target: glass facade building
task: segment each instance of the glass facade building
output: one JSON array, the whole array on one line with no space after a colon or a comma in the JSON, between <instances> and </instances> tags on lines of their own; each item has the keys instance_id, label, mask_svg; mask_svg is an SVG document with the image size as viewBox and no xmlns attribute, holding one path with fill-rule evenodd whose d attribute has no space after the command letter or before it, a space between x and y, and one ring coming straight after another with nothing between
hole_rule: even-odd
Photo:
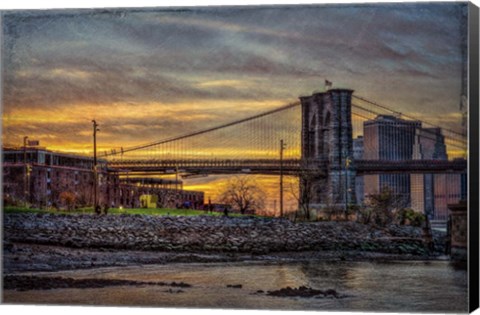
<instances>
[{"instance_id":1,"label":"glass facade building","mask_svg":"<svg viewBox=\"0 0 480 315\"><path fill-rule=\"evenodd\" d=\"M447 150L441 128L422 128L420 121L405 120L393 116L382 115L364 123L363 152L363 159L370 160L388 160L392 161L413 160L448 160ZM365 197L371 194L378 194L384 186L390 188L393 193L401 198L403 206L412 208L417 211L428 215L431 220L446 221L448 217L448 204L458 203L462 198L466 199L466 175L453 173L446 174L390 174L368 175L361 180Z\"/></svg>"},{"instance_id":2,"label":"glass facade building","mask_svg":"<svg viewBox=\"0 0 480 315\"><path fill-rule=\"evenodd\" d=\"M411 160L415 141L416 130L421 128L421 122L401 119L394 116L386 115L379 115L375 119L364 122L364 148L363 159L368 160L381 160L394 161ZM404 206L410 206L411 202L411 183L409 174L382 174L380 175L370 175L364 176L364 191L365 195L378 194L384 187L388 187L396 195L400 197Z\"/></svg>"}]
</instances>

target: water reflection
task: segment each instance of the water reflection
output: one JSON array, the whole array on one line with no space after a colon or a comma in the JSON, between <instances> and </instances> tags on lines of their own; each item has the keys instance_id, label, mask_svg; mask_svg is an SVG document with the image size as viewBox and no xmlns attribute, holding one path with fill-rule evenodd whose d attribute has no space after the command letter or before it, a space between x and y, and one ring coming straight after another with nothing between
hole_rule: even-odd
<instances>
[{"instance_id":1,"label":"water reflection","mask_svg":"<svg viewBox=\"0 0 480 315\"><path fill-rule=\"evenodd\" d=\"M308 262L281 264L238 263L201 264L181 264L138 266L123 268L105 268L37 274L80 278L90 278L125 279L143 281L187 282L193 286L176 295L168 292L168 288L156 286L145 286L113 287L97 289L65 289L21 292L9 291L4 292L5 303L87 304L94 305L139 305L173 307L261 309L365 311L420 312L467 312L467 274L465 270L443 261L425 262L335 262L312 261ZM297 287L302 285L322 290L333 289L347 297L342 299L320 298L273 297L256 293L259 290L277 290L288 286ZM226 287L241 283L242 289Z\"/></svg>"}]
</instances>

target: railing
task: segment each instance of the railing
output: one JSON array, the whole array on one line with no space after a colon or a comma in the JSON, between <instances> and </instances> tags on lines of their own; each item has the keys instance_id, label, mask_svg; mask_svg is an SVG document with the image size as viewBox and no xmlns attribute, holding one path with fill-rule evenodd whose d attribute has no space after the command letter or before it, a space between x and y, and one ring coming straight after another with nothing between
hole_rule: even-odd
<instances>
[{"instance_id":1,"label":"railing","mask_svg":"<svg viewBox=\"0 0 480 315\"><path fill-rule=\"evenodd\" d=\"M277 173L280 169L280 159L218 159L192 160L184 159L182 160L113 160L108 163L108 168L113 171L124 172L147 171L157 171L174 172L177 170L184 172L217 173L236 173L240 172L265 173ZM352 162L350 169L355 170L360 175L367 174L390 173L431 173L454 172L464 172L467 168L467 161L463 159L452 160L454 161L436 160L402 160L398 161L376 160L356 160ZM282 162L283 170L290 173L300 172L305 162L299 159L287 159ZM319 164L325 163L325 167L329 165L324 161L315 161ZM305 164L310 165L312 161L309 161Z\"/></svg>"},{"instance_id":2,"label":"railing","mask_svg":"<svg viewBox=\"0 0 480 315\"><path fill-rule=\"evenodd\" d=\"M354 164L358 175L364 174L393 173L433 173L456 172L465 172L467 169L467 161L464 159L456 159L451 161L443 160L403 160L397 161L375 160L355 160Z\"/></svg>"},{"instance_id":3,"label":"railing","mask_svg":"<svg viewBox=\"0 0 480 315\"><path fill-rule=\"evenodd\" d=\"M210 160L120 160L108 162L107 166L109 170L120 172L145 171L158 171L175 172L177 169L181 171L199 171L211 172L215 171L236 172L257 172L264 171L270 173L279 171L280 167L280 159L212 159ZM397 161L379 160L354 160L350 167L360 175L365 174L392 173L433 173L456 172L466 172L468 164L465 159L456 159L451 161L441 160L401 160ZM305 161L298 159L285 159L282 163L283 169L288 172L298 172L303 169L308 170L308 167L301 168ZM24 166L24 163L14 163L4 162L2 166L7 167ZM31 165L43 167L72 168L72 167L53 166L44 164L34 163ZM91 170L90 168L78 167L73 167L74 169ZM318 165L327 161L316 161ZM311 160L305 165L311 165Z\"/></svg>"},{"instance_id":4,"label":"railing","mask_svg":"<svg viewBox=\"0 0 480 315\"><path fill-rule=\"evenodd\" d=\"M158 172L173 173L177 171L184 173L186 172L197 173L254 173L275 174L279 172L280 168L280 162L276 159L248 159L244 160L222 159L214 159L210 160L141 160L143 161L130 160L112 161L108 163L108 167L111 171L124 172ZM289 159L283 161L283 170L288 173L298 172L299 167L299 159Z\"/></svg>"}]
</instances>

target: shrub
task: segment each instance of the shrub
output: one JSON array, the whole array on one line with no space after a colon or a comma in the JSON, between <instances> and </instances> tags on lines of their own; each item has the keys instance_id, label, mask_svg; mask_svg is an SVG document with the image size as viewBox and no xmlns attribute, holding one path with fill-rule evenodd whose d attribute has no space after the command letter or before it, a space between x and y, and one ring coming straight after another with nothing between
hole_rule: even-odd
<instances>
[{"instance_id":1,"label":"shrub","mask_svg":"<svg viewBox=\"0 0 480 315\"><path fill-rule=\"evenodd\" d=\"M418 227L421 227L425 221L425 215L421 213L417 212L412 209L403 209L399 211L397 215L397 219L399 223L403 225L407 224Z\"/></svg>"},{"instance_id":2,"label":"shrub","mask_svg":"<svg viewBox=\"0 0 480 315\"><path fill-rule=\"evenodd\" d=\"M69 191L65 191L61 193L60 192L59 198L62 203L66 205L66 206L69 211L73 209L75 205L76 199L76 198L75 194Z\"/></svg>"},{"instance_id":3,"label":"shrub","mask_svg":"<svg viewBox=\"0 0 480 315\"><path fill-rule=\"evenodd\" d=\"M391 189L387 187L384 187L379 194L372 194L367 197L366 202L367 210L368 208L370 212L364 213L366 219L367 219L365 223L371 223L381 227L384 227L392 223L395 219L395 213L400 210L404 208L405 201L400 195L395 195Z\"/></svg>"}]
</instances>

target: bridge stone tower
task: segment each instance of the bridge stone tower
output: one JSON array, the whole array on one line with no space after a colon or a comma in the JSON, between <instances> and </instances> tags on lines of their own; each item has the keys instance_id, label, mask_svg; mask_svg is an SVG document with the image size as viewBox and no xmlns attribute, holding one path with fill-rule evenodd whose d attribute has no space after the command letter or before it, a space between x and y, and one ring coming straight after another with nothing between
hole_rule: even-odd
<instances>
[{"instance_id":1,"label":"bridge stone tower","mask_svg":"<svg viewBox=\"0 0 480 315\"><path fill-rule=\"evenodd\" d=\"M351 108L351 99L353 90L345 89L331 89L325 92L315 93L310 96L300 97L302 108L302 173L300 177L300 196L311 195L307 198L303 198L303 202L308 202L310 209L320 210L327 208L334 208L345 209L347 205L355 203L355 171L353 163Z\"/></svg>"}]
</instances>

